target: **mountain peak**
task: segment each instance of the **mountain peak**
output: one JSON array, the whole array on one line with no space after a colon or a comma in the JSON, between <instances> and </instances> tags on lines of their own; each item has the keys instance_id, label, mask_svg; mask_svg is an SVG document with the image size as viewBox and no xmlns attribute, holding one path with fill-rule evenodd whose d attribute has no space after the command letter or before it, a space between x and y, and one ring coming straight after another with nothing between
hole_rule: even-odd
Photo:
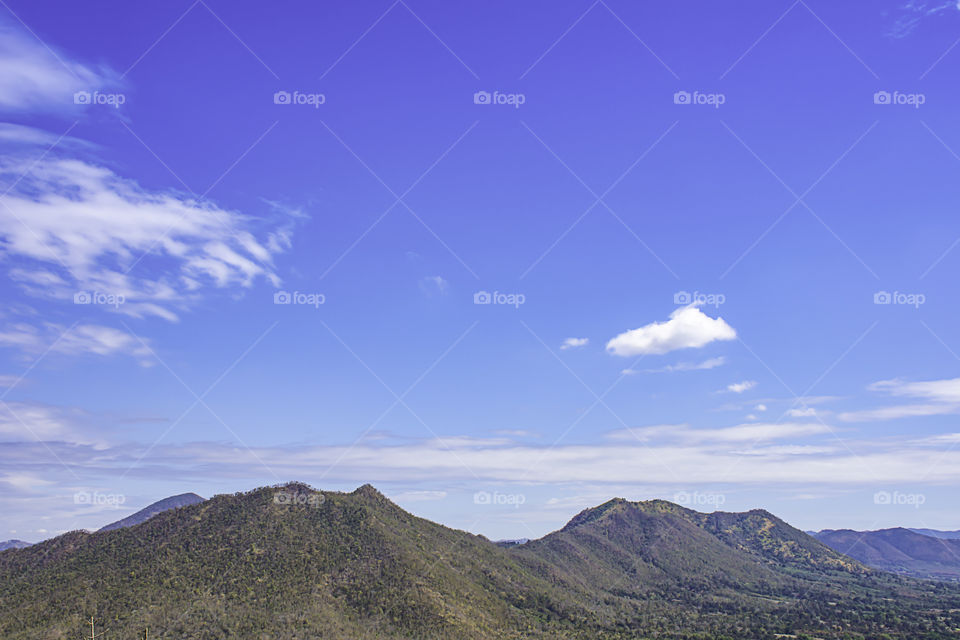
<instances>
[{"instance_id":1,"label":"mountain peak","mask_svg":"<svg viewBox=\"0 0 960 640\"><path fill-rule=\"evenodd\" d=\"M204 498L196 494L191 492L168 497L153 503L131 515L122 519L109 524L98 530L101 532L137 525L145 521L162 512L198 503L203 502Z\"/></svg>"},{"instance_id":2,"label":"mountain peak","mask_svg":"<svg viewBox=\"0 0 960 640\"><path fill-rule=\"evenodd\" d=\"M386 500L385 496L371 484L367 483L354 490L351 494L361 497L378 500Z\"/></svg>"},{"instance_id":3,"label":"mountain peak","mask_svg":"<svg viewBox=\"0 0 960 640\"><path fill-rule=\"evenodd\" d=\"M631 510L635 510L649 515L666 514L675 514L682 515L686 513L695 513L681 506L666 500L656 499L634 502L621 497L617 497L595 507L586 509L575 516L562 529L567 530L617 514Z\"/></svg>"}]
</instances>

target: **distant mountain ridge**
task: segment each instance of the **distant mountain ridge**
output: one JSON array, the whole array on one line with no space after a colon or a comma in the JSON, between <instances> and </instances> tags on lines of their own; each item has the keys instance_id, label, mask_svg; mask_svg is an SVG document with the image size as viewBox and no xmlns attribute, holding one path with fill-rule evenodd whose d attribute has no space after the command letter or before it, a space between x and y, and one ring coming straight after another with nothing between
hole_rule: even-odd
<instances>
[{"instance_id":1,"label":"distant mountain ridge","mask_svg":"<svg viewBox=\"0 0 960 640\"><path fill-rule=\"evenodd\" d=\"M947 531L924 528L909 528L910 531L932 537L946 539L960 539L960 530L954 531Z\"/></svg>"},{"instance_id":2,"label":"distant mountain ridge","mask_svg":"<svg viewBox=\"0 0 960 640\"><path fill-rule=\"evenodd\" d=\"M204 498L194 493L185 493L166 498L151 504L131 515L118 521L108 524L97 531L102 532L137 525L165 511L203 502Z\"/></svg>"},{"instance_id":3,"label":"distant mountain ridge","mask_svg":"<svg viewBox=\"0 0 960 640\"><path fill-rule=\"evenodd\" d=\"M13 539L9 540L0 542L0 552L8 549L18 549L28 547L32 544L21 540Z\"/></svg>"},{"instance_id":4,"label":"distant mountain ridge","mask_svg":"<svg viewBox=\"0 0 960 640\"><path fill-rule=\"evenodd\" d=\"M632 502L618 498L578 514L564 527L539 539L504 548L482 537L412 516L367 484L350 493L318 491L300 482L212 499L157 514L139 524L110 531L68 533L13 553L0 554L0 599L8 616L0 616L0 638L76 637L89 616L110 622L111 636L139 637L147 626L155 637L313 638L467 640L536 638L594 640L691 638L764 639L792 635L836 640L841 638L954 639L960 624L960 587L875 572L762 510L739 513L699 513L665 501Z\"/></svg>"},{"instance_id":5,"label":"distant mountain ridge","mask_svg":"<svg viewBox=\"0 0 960 640\"><path fill-rule=\"evenodd\" d=\"M817 539L834 549L859 561L868 566L883 570L915 577L954 580L960 580L960 540L948 538L942 535L936 537L905 528L892 528L874 531L826 530L813 534Z\"/></svg>"}]
</instances>

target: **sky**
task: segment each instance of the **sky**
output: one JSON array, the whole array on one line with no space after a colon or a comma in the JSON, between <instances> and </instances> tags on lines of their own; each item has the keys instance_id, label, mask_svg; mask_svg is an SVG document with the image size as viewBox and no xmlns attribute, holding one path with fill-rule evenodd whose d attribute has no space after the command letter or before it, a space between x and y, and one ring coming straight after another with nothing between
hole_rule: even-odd
<instances>
[{"instance_id":1,"label":"sky","mask_svg":"<svg viewBox=\"0 0 960 640\"><path fill-rule=\"evenodd\" d=\"M94 529L169 495L191 491L207 497L296 480L327 490L351 490L367 482L416 515L493 538L537 538L610 497L671 500L701 511L767 509L801 529L912 527L957 529L960 473L960 295L960 178L960 10L955 2L912 0L846 3L811 0L722 3L369 1L257 3L214 0L76 3L2 0L0 20L0 537L35 542L76 528Z\"/></svg>"}]
</instances>

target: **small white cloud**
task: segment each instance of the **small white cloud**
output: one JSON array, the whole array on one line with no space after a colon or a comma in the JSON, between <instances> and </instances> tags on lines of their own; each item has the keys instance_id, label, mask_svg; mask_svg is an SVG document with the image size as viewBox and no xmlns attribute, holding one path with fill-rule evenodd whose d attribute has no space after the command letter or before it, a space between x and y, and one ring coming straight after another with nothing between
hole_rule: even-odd
<instances>
[{"instance_id":1,"label":"small white cloud","mask_svg":"<svg viewBox=\"0 0 960 640\"><path fill-rule=\"evenodd\" d=\"M761 403L762 404L757 404L754 409L755 411L762 412L767 410L767 406L766 405Z\"/></svg>"},{"instance_id":2,"label":"small white cloud","mask_svg":"<svg viewBox=\"0 0 960 640\"><path fill-rule=\"evenodd\" d=\"M710 318L694 305L689 305L675 310L666 322L656 322L619 334L608 342L606 346L608 352L619 356L658 355L685 348L700 348L712 342L736 339L736 331L721 318Z\"/></svg>"},{"instance_id":3,"label":"small white cloud","mask_svg":"<svg viewBox=\"0 0 960 640\"><path fill-rule=\"evenodd\" d=\"M811 417L817 415L816 409L811 407L799 409L790 409L787 411L787 415L793 417Z\"/></svg>"},{"instance_id":4,"label":"small white cloud","mask_svg":"<svg viewBox=\"0 0 960 640\"><path fill-rule=\"evenodd\" d=\"M495 434L520 438L539 438L540 434L534 431L519 429L500 429L494 431Z\"/></svg>"},{"instance_id":5,"label":"small white cloud","mask_svg":"<svg viewBox=\"0 0 960 640\"><path fill-rule=\"evenodd\" d=\"M741 382L729 384L726 388L727 391L739 394L754 388L757 384L756 381L749 380Z\"/></svg>"},{"instance_id":6,"label":"small white cloud","mask_svg":"<svg viewBox=\"0 0 960 640\"><path fill-rule=\"evenodd\" d=\"M422 292L429 296L435 294L445 295L449 289L449 282L440 275L423 277L419 282L419 286Z\"/></svg>"},{"instance_id":7,"label":"small white cloud","mask_svg":"<svg viewBox=\"0 0 960 640\"><path fill-rule=\"evenodd\" d=\"M584 346L588 344L589 340L588 338L579 338L571 337L565 339L560 347L561 350L576 348Z\"/></svg>"}]
</instances>

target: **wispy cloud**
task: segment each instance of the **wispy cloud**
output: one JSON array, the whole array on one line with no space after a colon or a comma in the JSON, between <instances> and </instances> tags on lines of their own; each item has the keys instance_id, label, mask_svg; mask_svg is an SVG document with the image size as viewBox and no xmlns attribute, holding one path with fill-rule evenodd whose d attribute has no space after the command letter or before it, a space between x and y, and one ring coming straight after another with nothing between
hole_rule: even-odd
<instances>
[{"instance_id":1,"label":"wispy cloud","mask_svg":"<svg viewBox=\"0 0 960 640\"><path fill-rule=\"evenodd\" d=\"M422 481L454 483L484 481L575 485L581 483L671 483L678 477L689 483L783 483L803 486L916 481L918 469L930 470L928 482L960 481L960 450L945 451L931 446L910 446L908 442L860 443L848 441L846 448L802 441L806 438L825 436L824 424L749 424L717 429L680 429L672 437L658 436L643 442L623 438L592 444L533 445L499 439L437 438L394 444L260 446L250 450L228 443L205 442L159 445L152 450L149 467L134 467L129 477L153 477L162 472L176 473L181 478L243 479L262 472L264 464L288 477L310 479L324 472L325 482L407 482ZM144 445L90 446L52 442L46 444L53 452L69 455L72 464L107 478L117 477L135 463ZM10 474L45 469L51 478L60 473L45 446L31 441L0 443L0 450Z\"/></svg>"},{"instance_id":2,"label":"wispy cloud","mask_svg":"<svg viewBox=\"0 0 960 640\"><path fill-rule=\"evenodd\" d=\"M70 327L66 327L53 323L34 324L19 322L0 328L0 347L15 348L28 355L37 356L47 352L72 356L93 355L104 356L123 355L135 358L145 367L153 364L148 340L142 341L129 333L110 327L92 324L80 324Z\"/></svg>"},{"instance_id":3,"label":"wispy cloud","mask_svg":"<svg viewBox=\"0 0 960 640\"><path fill-rule=\"evenodd\" d=\"M448 293L449 289L449 281L438 275L421 278L418 284L421 290L425 295L430 296L437 294L444 295Z\"/></svg>"},{"instance_id":4,"label":"wispy cloud","mask_svg":"<svg viewBox=\"0 0 960 640\"><path fill-rule=\"evenodd\" d=\"M698 362L682 362L672 365L667 365L663 367L639 370L633 369L623 369L622 374L629 375L639 373L667 373L691 371L706 370L714 369L727 363L725 357L721 356Z\"/></svg>"},{"instance_id":5,"label":"wispy cloud","mask_svg":"<svg viewBox=\"0 0 960 640\"><path fill-rule=\"evenodd\" d=\"M955 0L909 0L899 8L898 13L888 33L890 37L901 38L911 35L924 19L946 12L954 12L960 9L960 4Z\"/></svg>"},{"instance_id":6,"label":"wispy cloud","mask_svg":"<svg viewBox=\"0 0 960 640\"><path fill-rule=\"evenodd\" d=\"M122 297L126 301L115 310L134 316L153 315L175 320L177 310L187 308L200 297L204 289L249 288L258 277L278 286L280 281L272 262L275 255L290 246L283 227L256 236L252 230L256 222L247 216L183 194L147 190L101 166L74 159L49 159L36 163L6 157L0 164L0 185L13 186L0 211L0 236L4 241L3 253L20 259L10 271L11 278L30 294L72 302L77 291L99 292Z\"/></svg>"},{"instance_id":7,"label":"wispy cloud","mask_svg":"<svg viewBox=\"0 0 960 640\"><path fill-rule=\"evenodd\" d=\"M72 60L68 55L47 46L22 28L0 19L0 111L14 112L25 111L62 112L77 112L83 107L74 101L74 94L79 91L106 90L119 86L119 75L106 67L96 67Z\"/></svg>"},{"instance_id":8,"label":"wispy cloud","mask_svg":"<svg viewBox=\"0 0 960 640\"><path fill-rule=\"evenodd\" d=\"M869 390L882 392L892 396L921 399L926 401L839 413L838 418L843 421L852 422L891 420L908 417L918 417L949 414L960 412L960 378L912 382L898 379L879 381L868 386Z\"/></svg>"},{"instance_id":9,"label":"wispy cloud","mask_svg":"<svg viewBox=\"0 0 960 640\"><path fill-rule=\"evenodd\" d=\"M58 134L18 124L0 123L0 139L6 143L0 163L0 189L5 193L0 213L0 244L10 277L28 294L72 303L77 292L98 292L126 300L123 305L102 308L138 317L157 316L172 321L210 290L248 288L259 278L280 285L272 259L290 247L293 220L303 214L278 216L275 204L269 220L262 222L204 198L172 190L148 189L91 158L97 147L65 134ZM118 74L106 67L92 67L44 44L24 29L0 20L0 112L58 113L87 108L73 93L108 90L119 85Z\"/></svg>"}]
</instances>

